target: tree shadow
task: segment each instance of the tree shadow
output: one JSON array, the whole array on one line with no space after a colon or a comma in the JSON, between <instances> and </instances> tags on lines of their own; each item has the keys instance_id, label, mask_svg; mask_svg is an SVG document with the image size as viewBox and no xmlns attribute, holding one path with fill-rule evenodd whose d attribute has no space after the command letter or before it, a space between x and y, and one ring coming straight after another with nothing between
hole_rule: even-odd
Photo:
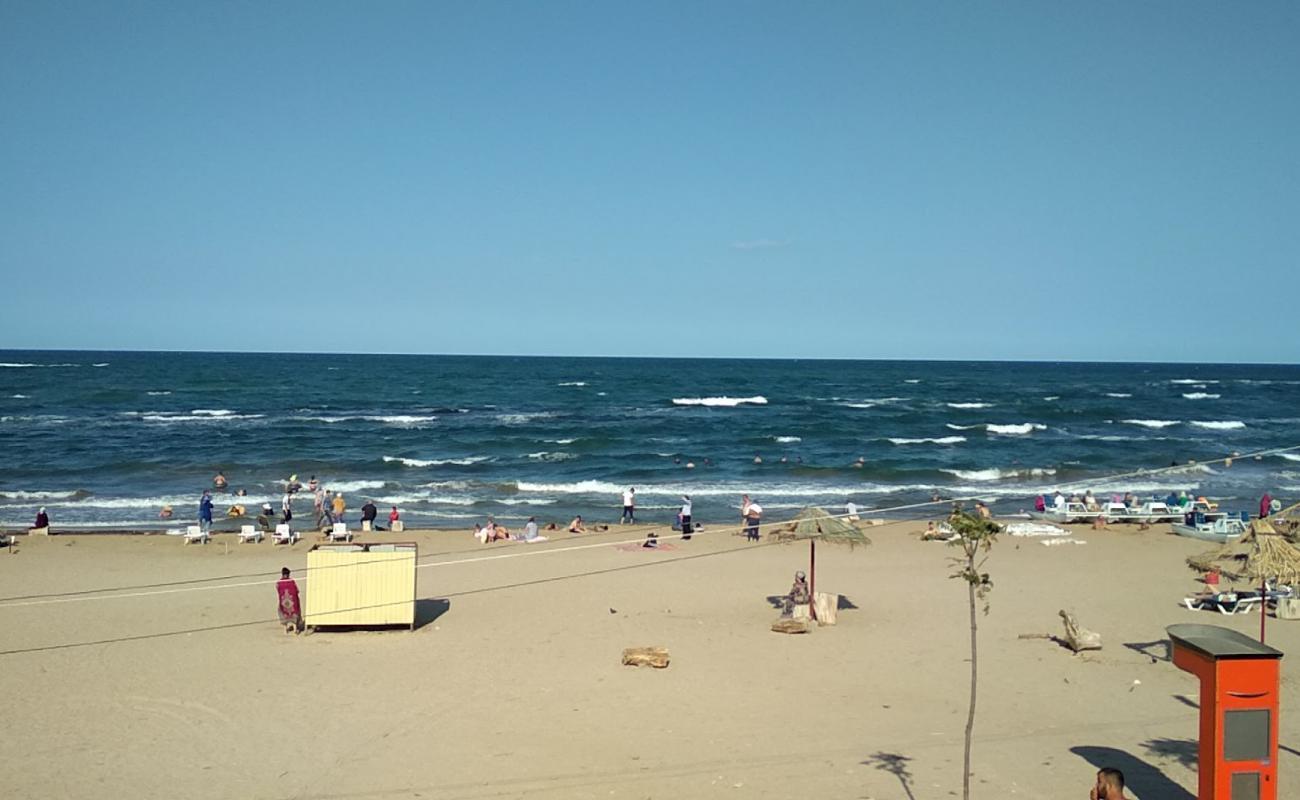
<instances>
[{"instance_id":1,"label":"tree shadow","mask_svg":"<svg viewBox=\"0 0 1300 800\"><path fill-rule=\"evenodd\" d=\"M908 767L908 763L912 758L896 753L888 753L881 751L870 756L860 763L866 766L871 766L879 770L888 772L898 779L908 800L916 800L912 788L913 777Z\"/></svg>"},{"instance_id":2,"label":"tree shadow","mask_svg":"<svg viewBox=\"0 0 1300 800\"><path fill-rule=\"evenodd\" d=\"M1169 641L1166 639L1161 639L1148 642L1126 642L1123 646L1156 661L1170 662Z\"/></svg>"},{"instance_id":3,"label":"tree shadow","mask_svg":"<svg viewBox=\"0 0 1300 800\"><path fill-rule=\"evenodd\" d=\"M1151 756L1159 760L1166 761L1175 760L1184 767L1194 771L1198 768L1199 742L1192 739L1182 739L1156 738L1143 742L1140 746Z\"/></svg>"},{"instance_id":4,"label":"tree shadow","mask_svg":"<svg viewBox=\"0 0 1300 800\"><path fill-rule=\"evenodd\" d=\"M1197 800L1192 793L1168 777L1157 767L1124 751L1112 747L1096 746L1076 746L1069 749L1098 769L1105 767L1115 768L1124 773L1126 785L1137 795L1145 800L1149 798L1163 800Z\"/></svg>"}]
</instances>

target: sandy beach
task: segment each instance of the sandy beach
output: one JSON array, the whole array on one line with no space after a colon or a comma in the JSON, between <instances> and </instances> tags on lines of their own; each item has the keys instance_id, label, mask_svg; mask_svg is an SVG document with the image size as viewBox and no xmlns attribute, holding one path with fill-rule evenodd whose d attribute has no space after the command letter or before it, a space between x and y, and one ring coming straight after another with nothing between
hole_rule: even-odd
<instances>
[{"instance_id":1,"label":"sandy beach","mask_svg":"<svg viewBox=\"0 0 1300 800\"><path fill-rule=\"evenodd\" d=\"M895 523L869 529L874 546L854 550L824 545L818 549L818 588L841 593L858 608L841 610L837 624L800 637L771 633L775 613L765 597L786 592L793 571L807 566L806 544L749 544L719 527L656 551L616 545L639 537L632 527L538 544L478 545L466 531L371 535L419 542L422 559L418 630L286 633L275 624L271 571L304 568L310 541L289 548L234 544L226 535L203 547L160 536L23 537L14 554L0 553L5 598L231 576L211 583L134 590L138 596L1 607L9 746L22 755L0 774L0 794L7 797L384 798L409 797L941 797L959 793L967 680L965 587L947 578L951 549L915 536L924 523ZM1197 685L1165 660L1164 626L1193 620L1257 632L1259 615L1229 617L1183 609L1177 601L1196 584L1182 560L1205 545L1160 532L1076 530L1084 545L1043 546L1039 540L1001 537L988 566L996 584L990 614L981 618L981 689L975 753L975 796L1084 797L1098 763L1123 768L1137 798L1185 798L1194 787ZM1104 651L1078 656L1046 640L1019 640L1021 633L1058 632L1061 607L1104 635ZM1280 768L1283 795L1297 778L1300 721L1283 707ZM624 646L667 646L673 661L664 671L621 666ZM1300 643L1300 626L1271 620L1271 643L1289 653ZM1283 660L1283 694L1295 687L1300 662ZM513 555L458 565L456 559Z\"/></svg>"}]
</instances>

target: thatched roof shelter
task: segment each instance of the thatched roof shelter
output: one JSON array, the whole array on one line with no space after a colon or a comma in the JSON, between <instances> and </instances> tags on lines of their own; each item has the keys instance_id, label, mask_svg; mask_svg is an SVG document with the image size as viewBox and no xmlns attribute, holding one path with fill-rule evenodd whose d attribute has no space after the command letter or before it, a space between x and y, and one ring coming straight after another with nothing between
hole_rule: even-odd
<instances>
[{"instance_id":1,"label":"thatched roof shelter","mask_svg":"<svg viewBox=\"0 0 1300 800\"><path fill-rule=\"evenodd\" d=\"M1291 584L1300 582L1300 547L1289 543L1267 519L1252 522L1248 531L1237 540L1214 549L1189 557L1186 562L1194 569L1204 572L1217 570L1232 580L1255 583L1269 579Z\"/></svg>"},{"instance_id":2,"label":"thatched roof shelter","mask_svg":"<svg viewBox=\"0 0 1300 800\"><path fill-rule=\"evenodd\" d=\"M863 532L843 517L833 516L820 507L807 507L800 511L789 526L777 533L783 537L810 541L809 589L815 596L815 546L818 541L849 545L851 549L859 545L868 545L872 542Z\"/></svg>"}]
</instances>

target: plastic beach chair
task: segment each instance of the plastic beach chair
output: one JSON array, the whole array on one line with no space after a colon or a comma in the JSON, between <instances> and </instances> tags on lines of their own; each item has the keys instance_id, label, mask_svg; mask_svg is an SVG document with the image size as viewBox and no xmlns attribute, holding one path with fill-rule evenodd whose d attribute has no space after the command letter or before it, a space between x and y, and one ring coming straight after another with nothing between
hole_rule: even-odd
<instances>
[{"instance_id":1,"label":"plastic beach chair","mask_svg":"<svg viewBox=\"0 0 1300 800\"><path fill-rule=\"evenodd\" d=\"M334 523L329 535L330 541L346 541L350 542L352 539L352 534L348 529L346 523Z\"/></svg>"},{"instance_id":2,"label":"plastic beach chair","mask_svg":"<svg viewBox=\"0 0 1300 800\"><path fill-rule=\"evenodd\" d=\"M201 527L197 525L192 525L187 527L184 537L184 544L188 544L197 542L201 544L206 544L210 538L209 534L203 531Z\"/></svg>"},{"instance_id":3,"label":"plastic beach chair","mask_svg":"<svg viewBox=\"0 0 1300 800\"><path fill-rule=\"evenodd\" d=\"M255 542L259 542L264 538L264 534L253 525L242 525L240 533L238 534L240 543Z\"/></svg>"},{"instance_id":4,"label":"plastic beach chair","mask_svg":"<svg viewBox=\"0 0 1300 800\"><path fill-rule=\"evenodd\" d=\"M296 532L292 531L288 523L282 523L276 525L275 531L273 537L273 544L287 544L291 545L299 539L300 535Z\"/></svg>"}]
</instances>

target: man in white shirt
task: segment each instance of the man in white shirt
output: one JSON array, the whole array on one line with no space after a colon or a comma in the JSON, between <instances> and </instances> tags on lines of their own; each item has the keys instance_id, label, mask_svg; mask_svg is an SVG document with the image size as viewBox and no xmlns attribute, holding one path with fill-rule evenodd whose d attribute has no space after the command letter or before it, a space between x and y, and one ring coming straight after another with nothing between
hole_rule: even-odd
<instances>
[{"instance_id":1,"label":"man in white shirt","mask_svg":"<svg viewBox=\"0 0 1300 800\"><path fill-rule=\"evenodd\" d=\"M680 510L681 520L682 540L688 540L692 537L693 530L691 518L692 516L692 501L688 495L683 495L682 498L683 503Z\"/></svg>"},{"instance_id":2,"label":"man in white shirt","mask_svg":"<svg viewBox=\"0 0 1300 800\"><path fill-rule=\"evenodd\" d=\"M742 516L744 523L744 531L747 541L759 541L759 527L763 508L757 502L751 501L748 495L742 495Z\"/></svg>"},{"instance_id":3,"label":"man in white shirt","mask_svg":"<svg viewBox=\"0 0 1300 800\"><path fill-rule=\"evenodd\" d=\"M847 515L847 519L852 522L859 521L858 509L855 503L851 501L848 501L845 507Z\"/></svg>"},{"instance_id":4,"label":"man in white shirt","mask_svg":"<svg viewBox=\"0 0 1300 800\"><path fill-rule=\"evenodd\" d=\"M635 488L630 488L623 493L623 514L621 524L634 524L635 520L634 516Z\"/></svg>"}]
</instances>

